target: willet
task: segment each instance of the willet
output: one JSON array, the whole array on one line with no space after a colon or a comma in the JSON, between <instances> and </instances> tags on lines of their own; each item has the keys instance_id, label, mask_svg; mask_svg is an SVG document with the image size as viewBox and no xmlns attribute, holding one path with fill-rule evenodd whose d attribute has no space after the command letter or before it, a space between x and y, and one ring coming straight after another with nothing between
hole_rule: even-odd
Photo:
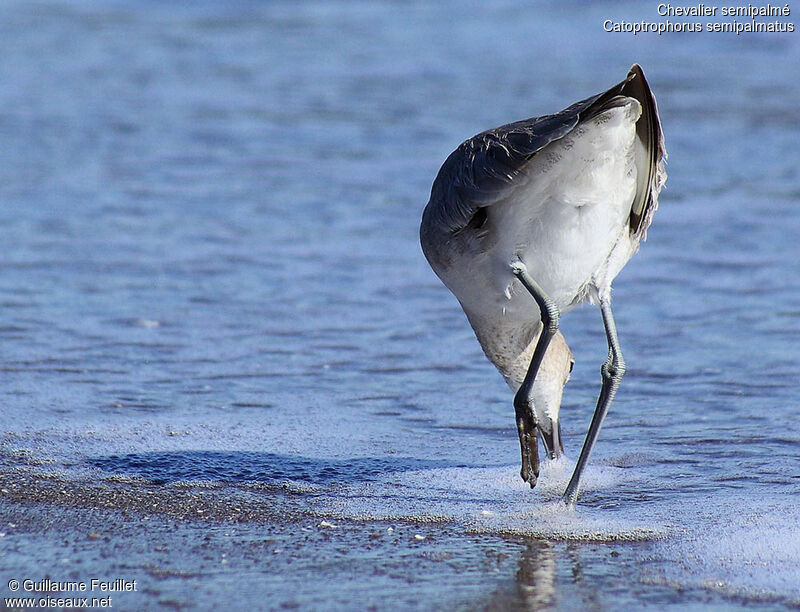
<instances>
[{"instance_id":1,"label":"willet","mask_svg":"<svg viewBox=\"0 0 800 612\"><path fill-rule=\"evenodd\" d=\"M433 183L430 199L424 211L420 231L422 248L433 270L458 299L487 357L494 363L515 393L514 404L522 458L521 477L533 487L539 474L538 436L551 459L563 452L558 415L563 387L573 366L572 354L558 328L560 314L586 301L600 306L609 352L601 368L602 386L588 433L563 499L571 507L577 498L581 478L605 416L626 370L611 308L611 283L645 238L666 176L664 166L666 154L656 103L641 68L634 64L625 79L605 92L575 103L559 113L515 122L479 134L461 144L445 161Z\"/></svg>"}]
</instances>

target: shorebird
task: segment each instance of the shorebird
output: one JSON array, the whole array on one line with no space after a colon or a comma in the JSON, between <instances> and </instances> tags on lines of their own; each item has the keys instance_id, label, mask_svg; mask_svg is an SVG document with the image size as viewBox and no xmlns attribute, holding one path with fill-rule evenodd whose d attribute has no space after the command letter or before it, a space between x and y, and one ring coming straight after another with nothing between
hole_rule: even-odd
<instances>
[{"instance_id":1,"label":"shorebird","mask_svg":"<svg viewBox=\"0 0 800 612\"><path fill-rule=\"evenodd\" d=\"M484 351L511 387L521 450L521 477L533 487L539 475L539 435L550 458L558 457L563 451L558 414L563 389L575 361L559 327L559 315L586 301L600 306L609 354L601 369L602 385L593 417L575 468L562 499L569 506L574 505L586 464L626 369L611 308L611 283L646 237L666 175L664 142L656 102L640 66L634 64L624 80L606 91L576 103L558 113L527 119L485 131L462 143L444 162L433 184L420 229L421 248L434 271L458 299Z\"/></svg>"}]
</instances>

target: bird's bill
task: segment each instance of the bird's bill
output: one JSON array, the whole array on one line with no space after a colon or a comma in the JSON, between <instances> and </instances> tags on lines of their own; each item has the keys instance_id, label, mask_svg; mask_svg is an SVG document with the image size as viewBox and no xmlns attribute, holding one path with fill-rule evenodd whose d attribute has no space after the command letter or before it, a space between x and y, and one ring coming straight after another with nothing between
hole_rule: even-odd
<instances>
[{"instance_id":1,"label":"bird's bill","mask_svg":"<svg viewBox=\"0 0 800 612\"><path fill-rule=\"evenodd\" d=\"M550 459L554 459L560 456L563 452L563 444L561 438L561 429L560 422L556 420L549 423L550 426L549 430L540 425L538 429L545 447L547 454Z\"/></svg>"},{"instance_id":2,"label":"bird's bill","mask_svg":"<svg viewBox=\"0 0 800 612\"><path fill-rule=\"evenodd\" d=\"M536 484L539 474L538 431L534 421L532 412L528 409L519 411L517 417L517 424L519 436L521 452L521 478L533 488Z\"/></svg>"}]
</instances>

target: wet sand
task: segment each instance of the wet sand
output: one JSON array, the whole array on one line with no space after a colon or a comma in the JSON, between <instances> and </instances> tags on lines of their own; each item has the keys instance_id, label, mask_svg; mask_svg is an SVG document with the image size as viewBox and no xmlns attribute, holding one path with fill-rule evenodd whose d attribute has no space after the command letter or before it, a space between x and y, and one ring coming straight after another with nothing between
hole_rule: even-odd
<instances>
[{"instance_id":1,"label":"wet sand","mask_svg":"<svg viewBox=\"0 0 800 612\"><path fill-rule=\"evenodd\" d=\"M6 527L1 544L4 550L3 575L20 579L87 580L96 577L137 581L137 592L115 594L114 608L126 610L155 609L217 609L221 606L259 607L263 609L445 609L525 609L530 602L575 604L608 601L603 593L589 590L590 576L609 570L596 561L603 556L622 572L638 552L635 547L565 543L460 534L442 526L373 522L303 520L299 517L267 518L269 511L246 523L196 517L185 511L143 515L138 510L143 504L117 499L119 510L30 502L0 502L0 521ZM556 591L560 582L578 570L578 589ZM580 560L588 553L597 558L593 564ZM206 498L205 509L215 505ZM176 503L187 498L169 498Z\"/></svg>"},{"instance_id":2,"label":"wet sand","mask_svg":"<svg viewBox=\"0 0 800 612\"><path fill-rule=\"evenodd\" d=\"M660 561L654 542L568 541L488 533L470 533L463 525L435 518L412 521L357 520L320 514L308 494L285 486L250 484L231 486L205 482L158 483L138 478L111 476L94 481L65 478L28 458L15 466L5 466L0 473L0 545L4 553L0 568L5 578L66 580L115 579L137 580L137 592L112 593L115 609L218 609L220 605L285 609L426 609L509 610L548 607L604 607L618 601L665 601L676 588L658 569L643 581L640 564ZM681 607L689 600L724 608L726 598L699 587L682 589ZM614 585L626 584L624 595ZM609 588L596 588L606 580ZM767 597L762 604L777 603Z\"/></svg>"},{"instance_id":3,"label":"wet sand","mask_svg":"<svg viewBox=\"0 0 800 612\"><path fill-rule=\"evenodd\" d=\"M264 485L242 485L238 491L212 483L176 483L165 485L128 477L110 476L99 482L70 480L53 475L22 471L18 472L0 472L0 490L5 501L24 505L47 504L69 509L101 509L121 512L125 515L136 514L146 520L151 514L182 520L202 520L231 523L275 521L288 521L295 522L315 517L312 511L305 513L295 505L289 512L285 507L287 497L292 493ZM247 495L251 492L259 495Z\"/></svg>"},{"instance_id":4,"label":"wet sand","mask_svg":"<svg viewBox=\"0 0 800 612\"><path fill-rule=\"evenodd\" d=\"M219 487L201 484L160 486L144 482L119 482L109 478L101 484L77 483L60 478L26 472L0 474L3 492L0 502L1 546L4 553L0 567L5 579L85 580L96 577L137 581L138 591L113 595L115 609L217 609L223 605L277 609L365 609L453 607L464 608L500 575L513 575L513 556L506 550L510 544L498 537L466 537L442 525L324 520L295 506L286 513L285 492L260 493L261 501L233 499ZM13 595L3 588L3 596Z\"/></svg>"}]
</instances>

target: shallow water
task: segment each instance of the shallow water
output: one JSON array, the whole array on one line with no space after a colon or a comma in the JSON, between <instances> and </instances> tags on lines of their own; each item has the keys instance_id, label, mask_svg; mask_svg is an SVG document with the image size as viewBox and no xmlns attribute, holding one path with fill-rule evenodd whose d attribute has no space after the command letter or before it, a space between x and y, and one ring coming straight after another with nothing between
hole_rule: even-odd
<instances>
[{"instance_id":1,"label":"shallow water","mask_svg":"<svg viewBox=\"0 0 800 612\"><path fill-rule=\"evenodd\" d=\"M799 35L628 35L603 33L603 19L656 20L655 3L420 4L354 3L143 4L7 3L0 24L0 370L0 471L5 491L0 504L0 589L12 578L88 579L97 575L138 579L143 589L116 602L124 609L234 605L497 609L552 607L716 609L800 607L800 490L797 370L799 329L800 137ZM562 328L577 360L561 409L568 459L546 465L533 492L520 481L510 392L484 357L456 302L430 271L417 244L418 221L440 162L465 137L507 121L554 111L619 81L634 61L642 64L658 97L669 153L669 180L647 242L615 282L615 312L629 370L604 428L574 514L556 506L589 423L606 349L599 312L589 307L565 315Z\"/></svg>"}]
</instances>

